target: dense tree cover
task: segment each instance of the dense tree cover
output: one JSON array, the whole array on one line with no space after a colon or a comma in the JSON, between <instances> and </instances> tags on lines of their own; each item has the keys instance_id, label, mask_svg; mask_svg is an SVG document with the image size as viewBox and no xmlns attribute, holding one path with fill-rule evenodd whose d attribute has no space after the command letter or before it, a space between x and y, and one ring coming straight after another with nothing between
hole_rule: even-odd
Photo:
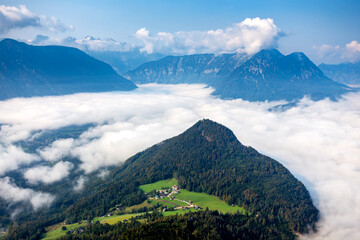
<instances>
[{"instance_id":1,"label":"dense tree cover","mask_svg":"<svg viewBox=\"0 0 360 240\"><path fill-rule=\"evenodd\" d=\"M205 192L219 197L230 204L234 203L247 209L253 219L262 224L262 229L254 228L260 232L268 231L286 235L293 232L306 233L310 227L315 230L315 224L319 216L318 210L314 207L309 194L303 184L299 181L284 167L273 159L260 154L252 148L242 145L231 131L225 127L209 120L202 120L179 136L169 139L135 155L118 168L113 170L105 181L93 182L85 188L81 196L68 208L64 211L50 215L44 214L42 218L32 219L31 228L26 221L20 227L14 225L11 229L9 238L29 238L36 235L39 230L53 222L66 221L70 223L103 215L113 206L129 206L140 203L145 200L145 195L138 189L139 185L175 177L182 188L192 191ZM32 227L37 225L37 231Z\"/></svg>"},{"instance_id":2,"label":"dense tree cover","mask_svg":"<svg viewBox=\"0 0 360 240\"><path fill-rule=\"evenodd\" d=\"M146 222L141 224L135 220L125 223L120 222L113 226L106 224L105 225L98 223L92 224L86 227L84 233L69 234L61 239L65 240L106 239L185 239L250 239L295 239L292 233L282 229L279 231L279 227L269 228L262 224L256 217L237 214L232 215L228 214L224 215L220 214L216 211L206 211L192 212L182 215L178 215L166 217L156 214L149 214Z\"/></svg>"},{"instance_id":3,"label":"dense tree cover","mask_svg":"<svg viewBox=\"0 0 360 240\"><path fill-rule=\"evenodd\" d=\"M174 176L178 181L181 187L191 191L204 192L217 196L231 204L234 203L247 209L254 214L260 214L268 219L277 219L281 222L288 223L290 228L297 232L306 232L309 226L315 229L315 224L318 219L318 210L314 207L310 196L304 185L293 176L286 168L276 161L259 153L252 148L242 145L228 128L209 120L202 120L182 134L152 147L136 155L127 161L124 166L115 171L111 177L121 179L127 176L131 176L132 181L138 181L142 184L153 182Z\"/></svg>"}]
</instances>

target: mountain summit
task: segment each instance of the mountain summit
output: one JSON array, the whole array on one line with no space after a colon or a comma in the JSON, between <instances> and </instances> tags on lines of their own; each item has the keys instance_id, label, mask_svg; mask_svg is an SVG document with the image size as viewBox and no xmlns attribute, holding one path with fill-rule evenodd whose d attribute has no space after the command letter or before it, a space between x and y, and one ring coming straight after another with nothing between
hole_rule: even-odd
<instances>
[{"instance_id":1,"label":"mountain summit","mask_svg":"<svg viewBox=\"0 0 360 240\"><path fill-rule=\"evenodd\" d=\"M317 100L327 97L336 97L346 92L348 88L345 86L337 83L326 77L322 72L305 54L298 52L293 53L285 56L275 49L270 50L263 50L256 54L250 59L232 72L231 74L217 85L215 93L225 98L235 98L240 97L244 99L253 101L276 100L287 99L285 100L299 99L307 95Z\"/></svg>"},{"instance_id":2,"label":"mountain summit","mask_svg":"<svg viewBox=\"0 0 360 240\"><path fill-rule=\"evenodd\" d=\"M75 48L56 46L33 46L10 39L5 39L0 42L0 99L6 99L16 97L23 97L70 94L80 92L91 92L131 90L137 88L133 83L117 74L109 65L94 58Z\"/></svg>"}]
</instances>

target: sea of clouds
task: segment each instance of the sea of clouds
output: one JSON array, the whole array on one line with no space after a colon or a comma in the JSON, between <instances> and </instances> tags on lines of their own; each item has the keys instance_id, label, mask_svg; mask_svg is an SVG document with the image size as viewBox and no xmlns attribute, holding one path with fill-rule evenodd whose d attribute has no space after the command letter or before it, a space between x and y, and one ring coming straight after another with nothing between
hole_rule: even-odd
<instances>
[{"instance_id":1,"label":"sea of clouds","mask_svg":"<svg viewBox=\"0 0 360 240\"><path fill-rule=\"evenodd\" d=\"M104 167L118 165L134 154L168 138L178 135L201 119L208 118L229 127L235 134L241 143L253 147L262 153L272 157L280 162L307 186L321 214L318 233L302 237L306 239L360 239L360 93L350 93L335 103L327 99L315 102L307 98L302 99L296 106L282 111L269 111L269 109L285 102L249 102L241 100L221 100L211 95L213 89L200 85L143 85L133 92L87 93L52 97L18 98L0 102L0 197L9 202L29 202L36 209L53 201L56 196L26 188L21 188L6 174L10 171L23 168L23 176L31 185L53 183L67 177L69 173L76 166L64 160L65 156L78 157L81 163L78 167L86 173L76 180L74 190L79 190L86 182L86 174L99 171L99 176L107 175ZM58 139L34 154L25 153L15 142L33 138L45 131L72 125L81 125L89 123L95 124L77 138ZM57 163L53 165L30 165L44 160Z\"/></svg>"}]
</instances>

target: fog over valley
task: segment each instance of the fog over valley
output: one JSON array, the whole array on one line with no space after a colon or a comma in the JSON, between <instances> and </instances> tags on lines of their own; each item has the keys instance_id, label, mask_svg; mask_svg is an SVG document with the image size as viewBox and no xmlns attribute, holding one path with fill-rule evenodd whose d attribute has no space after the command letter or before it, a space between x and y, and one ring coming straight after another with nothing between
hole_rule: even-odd
<instances>
[{"instance_id":1,"label":"fog over valley","mask_svg":"<svg viewBox=\"0 0 360 240\"><path fill-rule=\"evenodd\" d=\"M96 174L99 178L107 176L109 167L117 166L133 155L157 143L181 133L199 120L207 118L222 124L231 129L242 144L253 147L260 152L277 160L292 172L308 189L321 216L318 226L319 232L301 237L305 239L360 239L360 233L360 142L360 93L350 93L335 101L327 99L315 102L305 97L294 105L277 107L288 103L284 101L270 102L250 102L239 99L233 100L223 100L210 95L214 89L201 85L165 85L147 84L131 92L83 93L71 95L12 99L0 102L0 197L7 202L14 215L20 210L17 203L30 203L34 211L44 206L49 208L57 196L44 191L35 190L35 187L60 182L74 174L73 183L74 191L80 191L87 181L89 174ZM54 139L41 145L34 151L28 151L23 143L35 141L51 131L77 125L79 133L69 137ZM15 180L14 175L20 175L22 180ZM69 159L78 159L70 163Z\"/></svg>"}]
</instances>

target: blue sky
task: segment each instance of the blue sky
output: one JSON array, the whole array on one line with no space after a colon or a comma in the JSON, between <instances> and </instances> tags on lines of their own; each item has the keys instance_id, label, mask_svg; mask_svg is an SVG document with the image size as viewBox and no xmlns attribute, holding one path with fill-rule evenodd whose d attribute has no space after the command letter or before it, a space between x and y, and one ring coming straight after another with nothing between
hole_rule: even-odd
<instances>
[{"instance_id":1,"label":"blue sky","mask_svg":"<svg viewBox=\"0 0 360 240\"><path fill-rule=\"evenodd\" d=\"M2 33L1 37L10 37L20 39L33 39L36 35L40 34L59 39L69 36L81 39L88 35L98 38L111 38L117 41L139 44L139 39L134 36L139 29L144 28L151 34L155 35L159 32L175 33L181 31L185 32L200 31L205 32L210 30L225 29L248 18L272 19L274 23L285 35L276 40L279 49L284 53L296 51L304 51L315 63L326 62L338 62L358 59L356 50L360 41L360 0L344 0L340 1L326 0L301 1L289 0L263 0L259 1L241 0L224 0L220 1L206 0L184 0L180 1L160 0L151 1L147 0L117 1L113 0L103 1L64 0L60 1L38 0L1 0L1 5L18 7L23 4L32 14L49 18L54 17L65 26L72 25L73 29L59 31L36 27L15 28ZM344 54L343 51L349 51L345 46L353 41L357 41L353 46L354 52Z\"/></svg>"}]
</instances>

